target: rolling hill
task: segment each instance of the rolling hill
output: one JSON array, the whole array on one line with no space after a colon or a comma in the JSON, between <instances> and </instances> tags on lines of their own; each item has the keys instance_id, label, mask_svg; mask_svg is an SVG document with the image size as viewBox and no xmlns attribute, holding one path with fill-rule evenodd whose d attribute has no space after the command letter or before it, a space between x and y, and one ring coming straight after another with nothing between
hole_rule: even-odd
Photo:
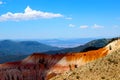
<instances>
[{"instance_id":1,"label":"rolling hill","mask_svg":"<svg viewBox=\"0 0 120 80\"><path fill-rule=\"evenodd\" d=\"M51 50L60 50L61 48L49 46L50 45L43 44L36 41L17 41L7 40L3 40L1 41L0 42L0 63L9 62L21 60L33 53L36 52L43 52Z\"/></svg>"},{"instance_id":2,"label":"rolling hill","mask_svg":"<svg viewBox=\"0 0 120 80\"><path fill-rule=\"evenodd\" d=\"M0 41L0 55L9 55L7 54L12 55L19 55L23 54L21 55L25 54L23 55L30 54L31 54L35 52L43 52L51 50L57 50L61 49L57 47L53 47L45 44L40 43L36 41L20 41L20 42L9 40L4 40Z\"/></svg>"}]
</instances>

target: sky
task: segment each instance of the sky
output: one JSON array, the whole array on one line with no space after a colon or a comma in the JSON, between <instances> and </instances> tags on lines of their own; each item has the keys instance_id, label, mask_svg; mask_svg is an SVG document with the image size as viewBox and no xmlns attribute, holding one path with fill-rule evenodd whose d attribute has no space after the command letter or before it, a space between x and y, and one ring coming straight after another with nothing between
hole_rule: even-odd
<instances>
[{"instance_id":1,"label":"sky","mask_svg":"<svg viewBox=\"0 0 120 80\"><path fill-rule=\"evenodd\" d=\"M120 0L0 0L0 39L52 39L71 38L97 38L116 37L120 36Z\"/></svg>"}]
</instances>

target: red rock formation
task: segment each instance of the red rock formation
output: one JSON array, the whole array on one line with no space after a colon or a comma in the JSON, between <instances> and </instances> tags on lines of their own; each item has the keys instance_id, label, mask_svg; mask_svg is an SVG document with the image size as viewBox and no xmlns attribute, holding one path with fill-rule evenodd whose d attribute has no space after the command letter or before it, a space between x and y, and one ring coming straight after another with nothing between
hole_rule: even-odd
<instances>
[{"instance_id":1,"label":"red rock formation","mask_svg":"<svg viewBox=\"0 0 120 80\"><path fill-rule=\"evenodd\" d=\"M116 46L120 46L117 44L120 44L120 40L119 42L114 43L116 44L111 43L106 46L106 47L98 49L99 50L95 50L86 52L74 53L58 54L51 55L39 53L35 53L21 61L17 62L13 62L2 64L0 66L0 80L48 80L52 77L58 74L60 74L67 71L72 70L75 68L76 68L89 62L97 59L103 57L109 53L114 49L116 49L115 45ZM112 50L108 48L110 47L108 46L111 46Z\"/></svg>"}]
</instances>

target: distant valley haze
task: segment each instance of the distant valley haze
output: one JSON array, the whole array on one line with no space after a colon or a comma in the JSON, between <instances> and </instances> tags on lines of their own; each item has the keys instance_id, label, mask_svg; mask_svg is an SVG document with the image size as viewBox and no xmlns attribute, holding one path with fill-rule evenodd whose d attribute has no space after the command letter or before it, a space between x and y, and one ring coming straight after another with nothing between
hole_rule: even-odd
<instances>
[{"instance_id":1,"label":"distant valley haze","mask_svg":"<svg viewBox=\"0 0 120 80\"><path fill-rule=\"evenodd\" d=\"M74 38L76 39L72 38L67 38L69 39L13 39L11 40L18 41L37 41L44 44L50 45L56 47L67 48L71 48L69 47L73 48L71 47L76 47L80 45L83 45L88 42L95 39L100 39L98 38Z\"/></svg>"}]
</instances>

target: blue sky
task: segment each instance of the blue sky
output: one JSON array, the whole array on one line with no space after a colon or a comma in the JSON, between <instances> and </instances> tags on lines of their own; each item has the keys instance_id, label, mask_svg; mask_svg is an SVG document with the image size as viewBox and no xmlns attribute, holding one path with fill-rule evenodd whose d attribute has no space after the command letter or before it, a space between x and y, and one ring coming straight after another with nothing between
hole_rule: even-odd
<instances>
[{"instance_id":1,"label":"blue sky","mask_svg":"<svg viewBox=\"0 0 120 80\"><path fill-rule=\"evenodd\" d=\"M89 38L108 37L113 37L120 36L120 4L120 0L0 0L0 39L52 39L59 38L57 39L64 38Z\"/></svg>"}]
</instances>

